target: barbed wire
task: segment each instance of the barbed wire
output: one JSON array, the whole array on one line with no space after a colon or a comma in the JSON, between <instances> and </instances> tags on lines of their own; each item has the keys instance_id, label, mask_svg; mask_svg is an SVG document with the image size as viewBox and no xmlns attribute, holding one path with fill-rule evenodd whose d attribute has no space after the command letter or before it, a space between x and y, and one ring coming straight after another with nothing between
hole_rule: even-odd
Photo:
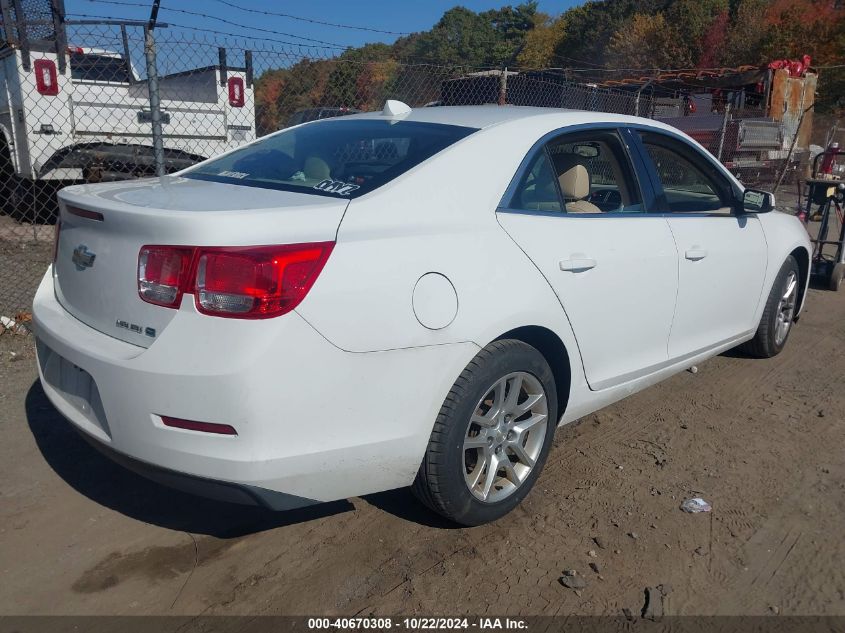
<instances>
[{"instance_id":1,"label":"barbed wire","mask_svg":"<svg viewBox=\"0 0 845 633\"><path fill-rule=\"evenodd\" d=\"M159 10L165 11L214 20L239 28L275 35L300 39L307 42L311 42L325 46L344 50L352 46L323 40L301 36L291 33L242 24L217 16L201 12L175 8L164 7ZM86 0L90 3L122 6L130 6L146 8L149 5L139 2L134 2L123 0ZM242 37L250 37L243 34Z\"/></svg>"},{"instance_id":2,"label":"barbed wire","mask_svg":"<svg viewBox=\"0 0 845 633\"><path fill-rule=\"evenodd\" d=\"M303 51L310 51L305 55L308 56L314 51L326 51L327 49L340 50L347 50L339 46L318 46L310 45L300 42L293 42L285 40L235 33L207 28L191 26L173 22L168 19L167 26L189 31L206 33L216 35L234 38L248 42L253 42L257 41L274 43L294 47L301 55ZM82 13L67 13L66 16L73 18L96 19L103 19L102 16ZM173 42L180 41L187 44L189 40L175 40L174 38ZM158 41L164 41L161 34Z\"/></svg>"},{"instance_id":3,"label":"barbed wire","mask_svg":"<svg viewBox=\"0 0 845 633\"><path fill-rule=\"evenodd\" d=\"M226 0L214 0L217 2L242 11L270 16L274 16L292 19L309 23L339 28L364 31L392 35L410 35L410 32L402 32L378 29L370 27L336 23L282 13L249 8L241 6Z\"/></svg>"}]
</instances>

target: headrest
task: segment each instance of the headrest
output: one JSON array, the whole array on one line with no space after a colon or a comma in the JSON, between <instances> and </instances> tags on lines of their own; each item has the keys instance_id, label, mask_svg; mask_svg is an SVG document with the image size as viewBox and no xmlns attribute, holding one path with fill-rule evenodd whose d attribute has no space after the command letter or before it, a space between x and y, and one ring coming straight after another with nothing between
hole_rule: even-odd
<instances>
[{"instance_id":1,"label":"headrest","mask_svg":"<svg viewBox=\"0 0 845 633\"><path fill-rule=\"evenodd\" d=\"M565 199L578 200L588 197L590 193L590 177L587 169L582 163L575 163L560 173L558 177L561 190Z\"/></svg>"},{"instance_id":2,"label":"headrest","mask_svg":"<svg viewBox=\"0 0 845 633\"><path fill-rule=\"evenodd\" d=\"M318 180L322 180L330 178L330 169L325 160L315 156L309 156L305 161L303 167L303 172L308 179Z\"/></svg>"}]
</instances>

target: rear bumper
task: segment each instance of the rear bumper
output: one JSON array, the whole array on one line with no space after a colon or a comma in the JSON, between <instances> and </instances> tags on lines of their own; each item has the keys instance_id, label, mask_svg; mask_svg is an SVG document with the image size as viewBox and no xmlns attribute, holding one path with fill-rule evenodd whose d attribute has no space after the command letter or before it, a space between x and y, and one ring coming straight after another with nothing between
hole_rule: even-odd
<instances>
[{"instance_id":1,"label":"rear bumper","mask_svg":"<svg viewBox=\"0 0 845 633\"><path fill-rule=\"evenodd\" d=\"M283 493L249 485L204 478L159 467L133 458L117 451L80 430L80 435L97 451L126 469L168 487L207 498L230 503L260 506L273 510L287 510L312 505L320 501L306 499Z\"/></svg>"},{"instance_id":2,"label":"rear bumper","mask_svg":"<svg viewBox=\"0 0 845 633\"><path fill-rule=\"evenodd\" d=\"M439 409L457 375L478 350L472 343L368 353L349 353L334 347L296 313L264 321L224 320L197 314L190 296L150 348L137 347L98 332L71 316L56 300L49 270L35 295L33 313L40 379L46 394L57 409L85 435L137 469L172 479L173 472L238 491L241 501L255 500L279 510L406 486L413 481ZM237 436L216 435L163 426L160 415L190 420L228 424L236 428Z\"/></svg>"}]
</instances>

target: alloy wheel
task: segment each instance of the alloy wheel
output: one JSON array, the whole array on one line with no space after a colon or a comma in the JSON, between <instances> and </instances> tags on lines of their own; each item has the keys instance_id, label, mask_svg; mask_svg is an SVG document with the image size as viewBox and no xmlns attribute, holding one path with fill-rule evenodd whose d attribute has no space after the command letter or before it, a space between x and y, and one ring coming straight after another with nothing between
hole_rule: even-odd
<instances>
[{"instance_id":1,"label":"alloy wheel","mask_svg":"<svg viewBox=\"0 0 845 633\"><path fill-rule=\"evenodd\" d=\"M785 342L793 321L797 300L798 280L796 272L793 270L789 272L784 284L776 313L775 334L775 342L779 347Z\"/></svg>"},{"instance_id":2,"label":"alloy wheel","mask_svg":"<svg viewBox=\"0 0 845 633\"><path fill-rule=\"evenodd\" d=\"M496 503L513 494L525 481L533 470L542 450L545 440L548 421L548 404L545 391L540 381L528 372L515 372L506 375L491 385L477 404L467 428L463 449L464 453L465 481L471 493L479 500L488 503Z\"/></svg>"}]
</instances>

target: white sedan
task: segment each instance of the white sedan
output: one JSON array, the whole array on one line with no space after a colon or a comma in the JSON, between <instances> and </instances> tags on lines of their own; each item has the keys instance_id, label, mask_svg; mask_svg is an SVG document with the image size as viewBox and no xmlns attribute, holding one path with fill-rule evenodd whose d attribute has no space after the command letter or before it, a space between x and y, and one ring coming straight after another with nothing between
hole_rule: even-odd
<instances>
[{"instance_id":1,"label":"white sedan","mask_svg":"<svg viewBox=\"0 0 845 633\"><path fill-rule=\"evenodd\" d=\"M467 526L495 520L514 508L532 488L549 453L554 429L740 344L751 356L772 357L783 348L806 295L810 251L807 233L796 218L772 211L772 195L743 188L708 152L679 131L651 120L601 113L501 106L412 108L389 101L384 111L298 125L178 173L161 179L69 187L59 194L61 211L55 258L33 301L39 368L44 391L60 412L91 441L116 459L153 477L216 497L285 509L410 485L426 506Z\"/></svg>"}]
</instances>

